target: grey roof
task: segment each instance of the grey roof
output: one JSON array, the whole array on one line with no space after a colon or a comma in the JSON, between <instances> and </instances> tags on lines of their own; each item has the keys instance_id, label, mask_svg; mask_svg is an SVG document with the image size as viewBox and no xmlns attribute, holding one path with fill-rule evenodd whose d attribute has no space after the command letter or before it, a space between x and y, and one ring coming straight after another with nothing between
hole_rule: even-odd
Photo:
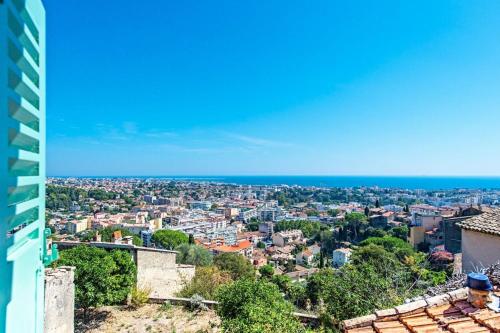
<instances>
[{"instance_id":1,"label":"grey roof","mask_svg":"<svg viewBox=\"0 0 500 333\"><path fill-rule=\"evenodd\" d=\"M496 235L500 236L500 209L492 209L491 211L482 213L481 215L474 216L461 222L457 223L457 225L464 229L484 233Z\"/></svg>"}]
</instances>

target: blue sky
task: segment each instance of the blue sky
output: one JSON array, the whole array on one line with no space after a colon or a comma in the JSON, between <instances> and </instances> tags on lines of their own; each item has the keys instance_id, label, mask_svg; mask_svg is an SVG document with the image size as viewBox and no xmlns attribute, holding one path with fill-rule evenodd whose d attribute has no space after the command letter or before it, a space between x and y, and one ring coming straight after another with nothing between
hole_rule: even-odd
<instances>
[{"instance_id":1,"label":"blue sky","mask_svg":"<svg viewBox=\"0 0 500 333\"><path fill-rule=\"evenodd\" d=\"M251 174L372 175L500 175L500 2L496 1L233 1L191 1L45 0L48 33L47 168L48 175L242 175Z\"/></svg>"}]
</instances>

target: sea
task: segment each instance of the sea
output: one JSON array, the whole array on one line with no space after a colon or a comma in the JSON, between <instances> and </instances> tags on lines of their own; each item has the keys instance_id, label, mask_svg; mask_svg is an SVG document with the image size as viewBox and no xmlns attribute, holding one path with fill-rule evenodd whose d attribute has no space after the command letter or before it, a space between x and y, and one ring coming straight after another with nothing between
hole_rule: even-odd
<instances>
[{"instance_id":1,"label":"sea","mask_svg":"<svg viewBox=\"0 0 500 333\"><path fill-rule=\"evenodd\" d=\"M298 176L270 176L163 176L149 177L145 176L129 178L156 178L178 180L202 182L210 182L234 184L247 185L282 185L310 187L339 187L343 188L354 187L371 187L409 189L438 190L463 189L476 189L489 190L500 189L500 177L457 176L450 177L436 176ZM98 177L101 178L116 178L114 177Z\"/></svg>"}]
</instances>

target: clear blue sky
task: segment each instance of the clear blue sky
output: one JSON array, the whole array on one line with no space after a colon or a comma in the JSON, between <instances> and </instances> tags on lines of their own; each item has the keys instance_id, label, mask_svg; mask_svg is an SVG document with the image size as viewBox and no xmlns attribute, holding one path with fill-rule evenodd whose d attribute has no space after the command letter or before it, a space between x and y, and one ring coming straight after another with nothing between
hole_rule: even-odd
<instances>
[{"instance_id":1,"label":"clear blue sky","mask_svg":"<svg viewBox=\"0 0 500 333\"><path fill-rule=\"evenodd\" d=\"M48 34L47 170L49 175L231 175L237 174L464 175L500 175L500 1L331 1L191 1L45 0Z\"/></svg>"}]
</instances>

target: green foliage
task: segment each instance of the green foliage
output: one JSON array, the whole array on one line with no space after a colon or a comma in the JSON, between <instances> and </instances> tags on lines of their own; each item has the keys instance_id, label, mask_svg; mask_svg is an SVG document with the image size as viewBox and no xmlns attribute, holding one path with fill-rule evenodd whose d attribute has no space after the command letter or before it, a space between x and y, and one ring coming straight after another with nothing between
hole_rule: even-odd
<instances>
[{"instance_id":1,"label":"green foliage","mask_svg":"<svg viewBox=\"0 0 500 333\"><path fill-rule=\"evenodd\" d=\"M405 257L409 257L415 255L415 250L408 243L403 240L399 238L388 236L383 237L372 237L367 239L360 243L360 246L366 246L370 244L379 245L383 247L387 251L396 255L399 260L403 260Z\"/></svg>"},{"instance_id":2,"label":"green foliage","mask_svg":"<svg viewBox=\"0 0 500 333\"><path fill-rule=\"evenodd\" d=\"M108 252L106 250L88 246L83 245L70 249L61 251L60 258L56 263L57 266L72 266L76 267L75 273L76 303L77 307L86 309L90 307L95 307L105 305L121 304L125 301L132 287L135 283L136 275L136 268L129 253L125 251L115 250Z\"/></svg>"},{"instance_id":3,"label":"green foliage","mask_svg":"<svg viewBox=\"0 0 500 333\"><path fill-rule=\"evenodd\" d=\"M307 293L312 302L317 305L323 300L326 308L325 311L337 321L337 324L342 320L368 314L377 309L383 309L401 303L404 298L405 292L405 288L409 288L409 281L405 279L402 280L399 275L400 271L384 276L379 274L373 265L365 263L357 266L351 265L347 265L336 271L329 268L321 270L319 273L313 275L308 279L307 288Z\"/></svg>"},{"instance_id":4,"label":"green foliage","mask_svg":"<svg viewBox=\"0 0 500 333\"><path fill-rule=\"evenodd\" d=\"M407 226L405 225L401 226L394 227L390 230L390 234L395 237L399 238L405 241L406 241L408 236L409 230Z\"/></svg>"},{"instance_id":5,"label":"green foliage","mask_svg":"<svg viewBox=\"0 0 500 333\"><path fill-rule=\"evenodd\" d=\"M351 213L347 213L345 216L345 221L352 234L354 238L354 240L357 240L358 236L359 233L364 231L364 229L368 225L368 221L367 216L361 213L357 212L353 212Z\"/></svg>"},{"instance_id":6,"label":"green foliage","mask_svg":"<svg viewBox=\"0 0 500 333\"><path fill-rule=\"evenodd\" d=\"M283 220L276 223L274 227L274 231L277 232L288 230L294 230L296 229L301 230L304 235L304 237L309 238L319 234L321 230L321 223L312 221L303 220L291 221Z\"/></svg>"},{"instance_id":7,"label":"green foliage","mask_svg":"<svg viewBox=\"0 0 500 333\"><path fill-rule=\"evenodd\" d=\"M261 249L265 249L266 248L266 244L260 241L257 243L257 248Z\"/></svg>"},{"instance_id":8,"label":"green foliage","mask_svg":"<svg viewBox=\"0 0 500 333\"><path fill-rule=\"evenodd\" d=\"M228 272L222 271L218 268L214 266L210 266L208 267L197 267L196 270L195 275L191 281L179 292L179 297L191 297L196 294L200 295L206 299L214 299L217 289L221 286L228 283L232 282L231 274Z\"/></svg>"},{"instance_id":9,"label":"green foliage","mask_svg":"<svg viewBox=\"0 0 500 333\"><path fill-rule=\"evenodd\" d=\"M259 230L259 226L260 222L258 221L251 221L245 226L248 231L257 231Z\"/></svg>"},{"instance_id":10,"label":"green foliage","mask_svg":"<svg viewBox=\"0 0 500 333\"><path fill-rule=\"evenodd\" d=\"M223 331L234 333L240 332L257 333L285 332L296 333L305 331L301 324L293 315L293 309L292 305L284 300L279 291L276 285L262 280L253 280L243 279L221 287L217 293L216 297L219 302L217 309L217 314L221 317Z\"/></svg>"},{"instance_id":11,"label":"green foliage","mask_svg":"<svg viewBox=\"0 0 500 333\"><path fill-rule=\"evenodd\" d=\"M223 253L218 255L214 259L214 265L218 267L220 270L225 271L230 273L233 280L244 278L255 278L255 271L252 264L244 257L242 255L235 253Z\"/></svg>"},{"instance_id":12,"label":"green foliage","mask_svg":"<svg viewBox=\"0 0 500 333\"><path fill-rule=\"evenodd\" d=\"M171 230L158 230L152 235L151 240L158 246L168 250L172 250L181 244L185 244L189 243L189 237L184 233L179 231Z\"/></svg>"},{"instance_id":13,"label":"green foliage","mask_svg":"<svg viewBox=\"0 0 500 333\"><path fill-rule=\"evenodd\" d=\"M206 249L200 246L192 244L182 244L177 246L175 250L179 252L176 257L177 264L185 264L199 266L208 266L212 264L213 259L213 255Z\"/></svg>"},{"instance_id":14,"label":"green foliage","mask_svg":"<svg viewBox=\"0 0 500 333\"><path fill-rule=\"evenodd\" d=\"M329 216L334 217L335 217L341 212L337 209L329 209L327 212Z\"/></svg>"},{"instance_id":15,"label":"green foliage","mask_svg":"<svg viewBox=\"0 0 500 333\"><path fill-rule=\"evenodd\" d=\"M309 210L306 212L307 216L318 216L320 215L319 211L318 211L314 209L310 210Z\"/></svg>"},{"instance_id":16,"label":"green foliage","mask_svg":"<svg viewBox=\"0 0 500 333\"><path fill-rule=\"evenodd\" d=\"M87 198L91 198L102 201L114 199L117 197L117 194L112 192L108 192L102 189L94 189L86 190L82 188L71 187L51 185L48 185L46 189L46 208L53 210L63 209L67 211L70 207L72 202L74 201L78 202Z\"/></svg>"},{"instance_id":17,"label":"green foliage","mask_svg":"<svg viewBox=\"0 0 500 333\"><path fill-rule=\"evenodd\" d=\"M149 299L149 296L151 292L151 288L147 287L133 287L131 293L131 303L132 307L138 308L141 307L147 303Z\"/></svg>"},{"instance_id":18,"label":"green foliage","mask_svg":"<svg viewBox=\"0 0 500 333\"><path fill-rule=\"evenodd\" d=\"M271 278L274 274L274 270L273 266L269 265L265 265L261 267L260 266L259 271L260 275L264 278Z\"/></svg>"}]
</instances>

